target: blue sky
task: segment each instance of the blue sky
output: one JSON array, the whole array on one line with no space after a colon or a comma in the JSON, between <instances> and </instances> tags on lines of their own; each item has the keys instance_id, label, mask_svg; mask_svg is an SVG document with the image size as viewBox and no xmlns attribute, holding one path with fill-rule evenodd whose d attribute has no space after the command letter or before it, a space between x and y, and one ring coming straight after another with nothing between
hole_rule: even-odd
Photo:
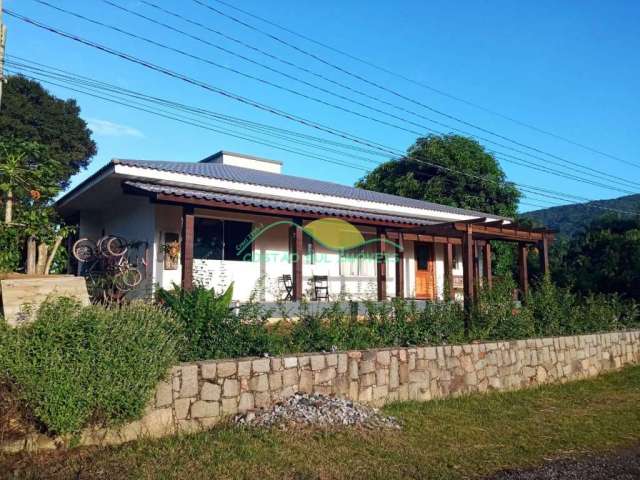
<instances>
[{"instance_id":1,"label":"blue sky","mask_svg":"<svg viewBox=\"0 0 640 480\"><path fill-rule=\"evenodd\" d=\"M508 1L414 1L394 2L372 1L237 1L240 7L404 75L505 114L638 164L633 167L534 131L388 75L249 18L211 0L212 5L266 29L330 61L432 107L558 156L640 184L640 147L638 143L640 100L637 90L640 78L640 2L563 1L514 2ZM59 88L47 86L56 96L77 98L84 117L92 127L99 150L89 169L73 179L75 184L114 157L195 161L222 149L283 160L285 173L353 184L364 172L163 119ZM404 151L415 139L415 134L385 126L307 100L71 17L30 0L4 0L6 8L269 105ZM5 16L9 28L6 52L125 87L223 113L315 135L315 131L116 58ZM402 123L334 98L115 9L98 0L49 2L171 45L197 55L393 123ZM434 119L507 144L509 143L450 120L351 78L222 17L190 0L153 0L163 6L338 81ZM165 16L138 1L113 0L121 4L318 85L439 130L450 130L383 106L268 59L179 20ZM510 180L594 199L618 197L624 193L576 182L501 161ZM373 164L341 156L345 160L369 169ZM549 163L511 152L519 157L555 168ZM527 201L546 206L545 199Z\"/></svg>"}]
</instances>

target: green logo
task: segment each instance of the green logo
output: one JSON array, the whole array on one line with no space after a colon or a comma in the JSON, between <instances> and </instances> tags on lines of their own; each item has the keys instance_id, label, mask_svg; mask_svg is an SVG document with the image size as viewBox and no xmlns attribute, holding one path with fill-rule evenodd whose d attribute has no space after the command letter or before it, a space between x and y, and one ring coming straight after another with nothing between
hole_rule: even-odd
<instances>
[{"instance_id":1,"label":"green logo","mask_svg":"<svg viewBox=\"0 0 640 480\"><path fill-rule=\"evenodd\" d=\"M322 218L311 222L305 226L298 225L292 221L286 220L276 222L255 230L241 243L237 247L238 255L244 251L261 236L269 230L281 225L289 225L301 230L319 244L330 250L341 252L362 247L368 244L380 242L379 238L365 240L362 234L355 226L344 220L336 218ZM385 238L383 242L397 249L401 249L400 245L390 240Z\"/></svg>"}]
</instances>

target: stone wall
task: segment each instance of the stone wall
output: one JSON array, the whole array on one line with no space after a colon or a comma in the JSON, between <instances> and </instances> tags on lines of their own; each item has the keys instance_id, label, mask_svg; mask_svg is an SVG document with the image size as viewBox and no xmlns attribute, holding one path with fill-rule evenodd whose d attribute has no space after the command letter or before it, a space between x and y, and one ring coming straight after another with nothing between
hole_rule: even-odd
<instances>
[{"instance_id":1,"label":"stone wall","mask_svg":"<svg viewBox=\"0 0 640 480\"><path fill-rule=\"evenodd\" d=\"M116 443L144 436L158 436L181 431L195 431L207 428L234 414L266 407L299 391L332 394L379 406L397 400L429 400L468 393L519 389L542 384L586 378L630 364L640 362L640 330L590 335L431 347L394 348L333 353L302 354L271 358L248 358L197 362L174 367L168 380L159 384L145 418L116 432L95 431L85 433L81 444Z\"/></svg>"}]
</instances>

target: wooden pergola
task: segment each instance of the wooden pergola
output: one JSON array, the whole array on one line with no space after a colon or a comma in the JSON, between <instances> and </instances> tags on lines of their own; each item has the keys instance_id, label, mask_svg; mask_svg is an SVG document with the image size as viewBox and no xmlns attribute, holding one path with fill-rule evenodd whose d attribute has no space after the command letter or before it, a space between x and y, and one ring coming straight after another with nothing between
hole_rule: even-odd
<instances>
[{"instance_id":1,"label":"wooden pergola","mask_svg":"<svg viewBox=\"0 0 640 480\"><path fill-rule=\"evenodd\" d=\"M517 243L519 255L519 286L524 296L528 291L527 253L530 246L536 246L540 253L541 271L546 274L549 270L548 248L554 237L554 231L544 228L530 228L505 220L490 221L486 218L481 218L419 226L407 219L400 218L391 220L361 218L343 213L330 215L342 218L357 226L375 227L379 239L376 243L378 256L384 257L389 246L385 240L393 240L397 245L395 253L399 261L395 261L396 297L404 297L405 285L403 262L405 240L444 245L445 253L444 259L446 280L451 287L453 283L453 245L462 245L464 303L468 309L478 294L477 287L481 281L490 286L492 282L491 263L491 241L504 241ZM189 289L192 284L193 248L195 208L204 208L289 218L297 225L302 225L304 220L313 220L328 215L315 212L292 211L284 208L261 205L250 205L164 193L156 193L151 196L155 202L182 206L182 285ZM292 252L298 261L292 261L293 300L299 300L303 297L302 258L304 254L302 229L292 227L290 233L292 240ZM376 264L377 296L380 301L388 298L386 289L387 263L379 260ZM452 298L454 289L450 288Z\"/></svg>"},{"instance_id":2,"label":"wooden pergola","mask_svg":"<svg viewBox=\"0 0 640 480\"><path fill-rule=\"evenodd\" d=\"M530 228L505 220L487 221L487 217L468 220L451 222L411 228L389 234L389 238L395 238L401 246L404 240L413 240L445 244L445 277L451 286L453 282L453 245L462 245L464 302L468 308L477 296L477 287L480 281L479 274L481 269L483 276L482 280L490 287L492 283L491 254L491 242L496 240L517 243L518 247L519 284L522 293L525 297L529 290L527 256L530 245L538 247L541 271L546 275L549 271L549 247L554 238L555 231L545 228ZM477 254L481 248L482 255ZM482 269L479 268L482 261Z\"/></svg>"}]
</instances>

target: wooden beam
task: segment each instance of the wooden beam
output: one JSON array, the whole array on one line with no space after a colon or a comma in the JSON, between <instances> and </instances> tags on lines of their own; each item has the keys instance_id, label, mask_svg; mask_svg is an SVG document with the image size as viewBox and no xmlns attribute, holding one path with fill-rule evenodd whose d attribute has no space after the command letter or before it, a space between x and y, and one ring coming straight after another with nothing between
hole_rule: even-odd
<instances>
[{"instance_id":1,"label":"wooden beam","mask_svg":"<svg viewBox=\"0 0 640 480\"><path fill-rule=\"evenodd\" d=\"M184 206L182 214L182 232L181 253L182 273L181 271L182 281L182 287L187 290L191 290L193 287L193 262L194 240L194 230L195 218L193 208L188 206Z\"/></svg>"},{"instance_id":2,"label":"wooden beam","mask_svg":"<svg viewBox=\"0 0 640 480\"><path fill-rule=\"evenodd\" d=\"M518 243L518 258L519 278L519 282L520 290L523 296L523 300L527 298L528 292L528 265L527 261L528 255L528 247L526 243Z\"/></svg>"},{"instance_id":3,"label":"wooden beam","mask_svg":"<svg viewBox=\"0 0 640 480\"><path fill-rule=\"evenodd\" d=\"M378 300L383 302L386 298L386 262L385 255L386 241L385 243L386 233L384 229L378 227L377 231L378 239L376 243L377 249L376 262L377 292Z\"/></svg>"},{"instance_id":4,"label":"wooden beam","mask_svg":"<svg viewBox=\"0 0 640 480\"><path fill-rule=\"evenodd\" d=\"M489 242L486 242L483 246L483 272L485 281L488 288L492 288L492 269L491 250L491 246Z\"/></svg>"},{"instance_id":5,"label":"wooden beam","mask_svg":"<svg viewBox=\"0 0 640 480\"><path fill-rule=\"evenodd\" d=\"M450 243L444 244L444 260L445 282L445 294L448 294L450 300L455 300L455 292L453 286L453 251L454 245Z\"/></svg>"},{"instance_id":6,"label":"wooden beam","mask_svg":"<svg viewBox=\"0 0 640 480\"><path fill-rule=\"evenodd\" d=\"M402 232L398 232L397 243L399 247L396 247L395 279L396 293L396 298L404 298L405 294L404 285L404 241Z\"/></svg>"},{"instance_id":7,"label":"wooden beam","mask_svg":"<svg viewBox=\"0 0 640 480\"><path fill-rule=\"evenodd\" d=\"M542 240L538 244L539 258L541 271L544 277L550 273L549 268L549 243L548 238L545 234Z\"/></svg>"},{"instance_id":8,"label":"wooden beam","mask_svg":"<svg viewBox=\"0 0 640 480\"><path fill-rule=\"evenodd\" d=\"M292 268L293 298L297 301L302 300L303 288L303 257L304 253L303 238L304 233L301 228L293 226L289 229L292 236L292 242L293 246L291 254ZM292 219L293 223L302 228L303 222L302 218L297 217Z\"/></svg>"},{"instance_id":9,"label":"wooden beam","mask_svg":"<svg viewBox=\"0 0 640 480\"><path fill-rule=\"evenodd\" d=\"M474 298L474 280L473 275L474 271L473 262L474 264L473 239L472 226L468 225L462 240L463 269L464 300L465 312L465 331L468 332L470 328L470 316Z\"/></svg>"},{"instance_id":10,"label":"wooden beam","mask_svg":"<svg viewBox=\"0 0 640 480\"><path fill-rule=\"evenodd\" d=\"M444 244L449 243L460 245L462 241L460 237L454 237L433 235L427 234L405 233L403 231L403 238L408 241L416 241L428 243L440 243ZM395 234L390 232L389 234L389 238L397 238Z\"/></svg>"}]
</instances>

